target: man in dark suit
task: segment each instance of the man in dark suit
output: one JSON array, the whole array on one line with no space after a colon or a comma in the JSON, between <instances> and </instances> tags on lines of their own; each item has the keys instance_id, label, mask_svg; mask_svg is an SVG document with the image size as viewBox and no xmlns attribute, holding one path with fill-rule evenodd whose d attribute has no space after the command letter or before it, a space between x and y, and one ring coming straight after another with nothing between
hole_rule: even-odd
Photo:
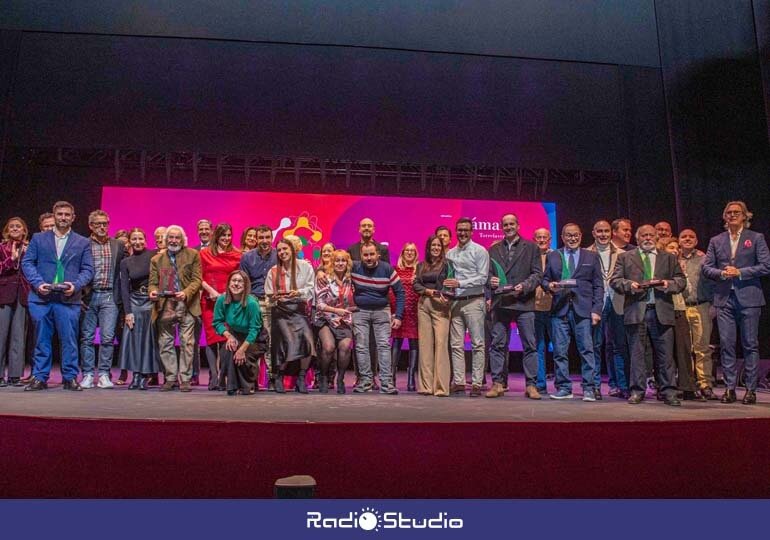
<instances>
[{"instance_id":1,"label":"man in dark suit","mask_svg":"<svg viewBox=\"0 0 770 540\"><path fill-rule=\"evenodd\" d=\"M110 379L110 373L113 357L114 341L119 311L117 301L119 293L118 288L119 266L125 255L125 246L121 241L109 238L109 215L102 210L95 210L89 214L88 223L92 233L89 241L94 267L94 279L84 292L83 302L86 307L82 317L81 332L81 356L83 377L80 384L85 389L94 387L95 353L94 341L97 325L100 332L100 339L97 386L102 389L113 388L113 384Z\"/></svg>"},{"instance_id":2,"label":"man in dark suit","mask_svg":"<svg viewBox=\"0 0 770 540\"><path fill-rule=\"evenodd\" d=\"M660 391L667 405L677 406L682 405L676 396L676 383L673 356L675 316L672 295L681 292L686 286L686 279L677 260L676 256L656 249L657 232L652 225L642 225L637 229L636 238L639 248L620 254L609 284L617 293L625 295L624 308L624 322L631 358L629 403L637 404L643 401L646 385L645 342L649 338L653 348Z\"/></svg>"},{"instance_id":3,"label":"man in dark suit","mask_svg":"<svg viewBox=\"0 0 770 540\"><path fill-rule=\"evenodd\" d=\"M721 361L727 388L721 400L723 404L736 402L737 371L735 354L736 342L736 328L740 327L744 356L746 393L743 400L743 404L755 404L758 373L758 330L761 308L765 303L760 277L770 274L770 254L764 235L748 229L753 214L749 211L743 201L734 201L727 204L723 213L726 231L710 239L702 273L708 278L717 281L714 296L721 347Z\"/></svg>"},{"instance_id":4,"label":"man in dark suit","mask_svg":"<svg viewBox=\"0 0 770 540\"><path fill-rule=\"evenodd\" d=\"M505 214L500 221L505 237L490 247L489 284L493 294L491 305L491 339L489 355L493 386L485 395L489 398L501 397L505 393L511 324L515 320L524 350L523 364L526 381L526 397L533 399L541 399L537 386L537 372L538 368L537 347L535 332L535 291L541 280L542 272L538 247L533 242L523 239L519 234L520 226L516 214Z\"/></svg>"},{"instance_id":5,"label":"man in dark suit","mask_svg":"<svg viewBox=\"0 0 770 540\"><path fill-rule=\"evenodd\" d=\"M78 344L80 305L83 288L91 282L94 272L89 240L71 230L75 215L73 204L60 200L52 207L56 225L53 230L34 234L22 262L22 269L32 288L29 297L29 314L35 326L35 349L33 355L33 380L25 387L25 391L46 390L52 363L51 344L55 328L59 336L62 350L62 368L63 388L67 390L82 390L77 381L79 369Z\"/></svg>"},{"instance_id":6,"label":"man in dark suit","mask_svg":"<svg viewBox=\"0 0 770 540\"><path fill-rule=\"evenodd\" d=\"M599 324L603 307L604 291L604 283L599 256L594 252L580 248L582 233L578 225L570 223L563 227L562 234L563 248L547 254L542 286L553 293L551 316L553 336L556 393L549 395L553 399L572 399L572 383L569 376L569 364L568 355L570 336L574 337L581 362L583 401L595 402L595 390L594 371L596 367L593 345L593 326Z\"/></svg>"},{"instance_id":7,"label":"man in dark suit","mask_svg":"<svg viewBox=\"0 0 770 540\"><path fill-rule=\"evenodd\" d=\"M365 218L360 221L359 226L360 241L352 245L348 248L348 252L354 262L362 260L361 253L361 246L370 243L374 243L379 254L379 260L386 262L390 264L390 259L389 250L387 245L376 242L373 238L375 230L375 223L369 218Z\"/></svg>"}]
</instances>

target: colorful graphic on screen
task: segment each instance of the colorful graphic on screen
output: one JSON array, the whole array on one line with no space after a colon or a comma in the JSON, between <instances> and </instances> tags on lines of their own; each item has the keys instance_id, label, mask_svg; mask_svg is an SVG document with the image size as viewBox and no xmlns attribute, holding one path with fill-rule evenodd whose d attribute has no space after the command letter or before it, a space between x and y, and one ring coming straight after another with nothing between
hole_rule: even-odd
<instances>
[{"instance_id":1,"label":"colorful graphic on screen","mask_svg":"<svg viewBox=\"0 0 770 540\"><path fill-rule=\"evenodd\" d=\"M299 236L304 244L300 256L316 265L322 247L327 241L344 250L359 240L358 228L361 218L371 218L375 224L374 239L389 246L392 264L396 263L401 249L406 242L415 242L422 260L425 241L442 224L454 232L454 222L461 217L472 219L474 231L473 240L486 247L503 237L500 225L501 215L515 212L521 225L520 234L525 238L532 238L534 230L543 227L556 231L556 207L554 203L512 201L498 201L322 194L115 187L104 187L102 195L102 207L110 216L111 231L140 227L146 232L149 245L154 246L152 234L156 227L174 224L184 227L190 246L197 246L196 222L204 217L215 224L227 221L233 228L236 245L244 228L265 224L273 228L275 241L291 233ZM514 349L521 349L514 332Z\"/></svg>"}]
</instances>

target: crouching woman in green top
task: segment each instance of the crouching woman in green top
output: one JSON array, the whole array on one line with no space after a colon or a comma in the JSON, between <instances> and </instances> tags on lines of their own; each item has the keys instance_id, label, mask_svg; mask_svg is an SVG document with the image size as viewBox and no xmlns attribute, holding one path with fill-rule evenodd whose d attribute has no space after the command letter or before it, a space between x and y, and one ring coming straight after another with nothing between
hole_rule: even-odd
<instances>
[{"instance_id":1,"label":"crouching woman in green top","mask_svg":"<svg viewBox=\"0 0 770 540\"><path fill-rule=\"evenodd\" d=\"M213 326L217 334L221 335L228 340L220 353L221 370L227 381L227 394L233 397L237 393L244 395L254 394L256 390L255 384L259 358L266 351L266 340L261 337L263 333L261 312L258 301L248 293L252 288L247 274L239 269L229 274L225 293L217 298L214 309Z\"/></svg>"}]
</instances>

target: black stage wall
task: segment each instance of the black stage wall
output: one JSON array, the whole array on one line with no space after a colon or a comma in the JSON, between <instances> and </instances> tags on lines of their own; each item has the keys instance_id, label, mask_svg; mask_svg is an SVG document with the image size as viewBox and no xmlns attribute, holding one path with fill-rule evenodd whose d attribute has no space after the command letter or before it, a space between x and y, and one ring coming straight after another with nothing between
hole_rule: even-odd
<instances>
[{"instance_id":1,"label":"black stage wall","mask_svg":"<svg viewBox=\"0 0 770 540\"><path fill-rule=\"evenodd\" d=\"M55 3L27 0L5 0L0 18L0 160L4 213L33 217L57 198L74 198L83 212L98 205L100 186L115 181L113 170L38 163L19 147L109 148L314 156L333 159L438 164L568 168L616 172L621 181L603 186L549 184L548 189L513 191L506 185L493 194L488 183L451 182L448 190L439 182L420 195L553 200L560 205L560 224L571 219L588 228L597 216L629 215L636 223L666 219L681 227L693 225L704 239L720 230L720 212L727 199L744 197L757 212L754 228L768 231L768 137L770 0L538 0L458 2L240 1L133 2L119 6L93 1ZM226 171L222 176L200 175L200 187L298 189L294 179L252 177L249 183ZM299 189L396 193L394 184L319 184L315 178L302 179ZM147 174L145 185L188 184L189 173ZM123 171L121 183L139 183L138 171Z\"/></svg>"}]
</instances>

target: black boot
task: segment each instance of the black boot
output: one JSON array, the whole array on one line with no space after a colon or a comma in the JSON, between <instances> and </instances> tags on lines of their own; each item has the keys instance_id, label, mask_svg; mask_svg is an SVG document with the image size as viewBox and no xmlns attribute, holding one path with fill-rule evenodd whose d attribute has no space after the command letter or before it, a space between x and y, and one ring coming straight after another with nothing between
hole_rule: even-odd
<instances>
[{"instance_id":1,"label":"black boot","mask_svg":"<svg viewBox=\"0 0 770 540\"><path fill-rule=\"evenodd\" d=\"M128 385L128 390L134 390L138 389L140 385L141 375L140 373L135 371L132 375L132 380L129 386Z\"/></svg>"},{"instance_id":2,"label":"black boot","mask_svg":"<svg viewBox=\"0 0 770 540\"><path fill-rule=\"evenodd\" d=\"M400 345L400 340L394 340L391 353L391 362L392 382L393 386L396 386L397 378L398 367L401 350Z\"/></svg>"},{"instance_id":3,"label":"black boot","mask_svg":"<svg viewBox=\"0 0 770 540\"><path fill-rule=\"evenodd\" d=\"M308 392L305 379L306 375L306 370L300 369L296 382L296 386L295 387L296 391L303 394L307 394Z\"/></svg>"},{"instance_id":4,"label":"black boot","mask_svg":"<svg viewBox=\"0 0 770 540\"><path fill-rule=\"evenodd\" d=\"M407 375L408 377L407 387L407 391L412 392L416 391L415 378L417 368L418 356L418 351L416 350L410 349L409 354L409 362Z\"/></svg>"},{"instance_id":5,"label":"black boot","mask_svg":"<svg viewBox=\"0 0 770 540\"><path fill-rule=\"evenodd\" d=\"M328 378L326 375L319 374L318 380L319 392L324 394L328 393L329 389Z\"/></svg>"},{"instance_id":6,"label":"black boot","mask_svg":"<svg viewBox=\"0 0 770 540\"><path fill-rule=\"evenodd\" d=\"M144 374L140 374L140 380L138 389L146 391L148 389L148 385L150 377L149 375Z\"/></svg>"},{"instance_id":7,"label":"black boot","mask_svg":"<svg viewBox=\"0 0 770 540\"><path fill-rule=\"evenodd\" d=\"M285 393L285 390L283 380L283 373L284 372L280 371L276 374L274 384L276 393Z\"/></svg>"},{"instance_id":8,"label":"black boot","mask_svg":"<svg viewBox=\"0 0 770 540\"><path fill-rule=\"evenodd\" d=\"M337 372L336 389L337 394L345 394L346 390L344 382L344 376L345 372L341 370Z\"/></svg>"}]
</instances>

